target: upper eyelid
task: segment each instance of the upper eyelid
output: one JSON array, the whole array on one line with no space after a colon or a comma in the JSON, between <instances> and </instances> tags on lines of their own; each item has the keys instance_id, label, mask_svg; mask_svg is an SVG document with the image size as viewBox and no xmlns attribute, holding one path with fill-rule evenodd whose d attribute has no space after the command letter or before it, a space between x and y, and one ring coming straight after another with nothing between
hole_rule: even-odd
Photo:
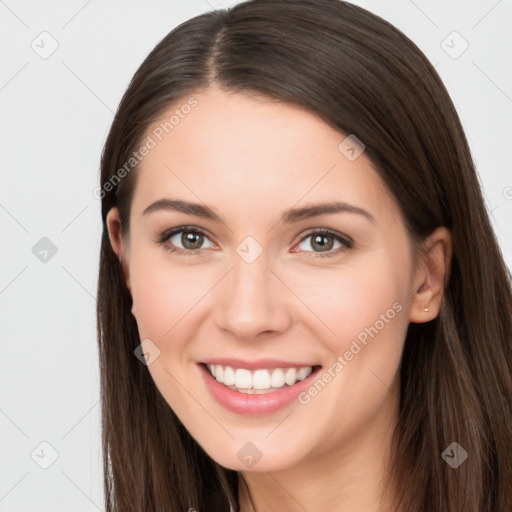
<instances>
[{"instance_id":1,"label":"upper eyelid","mask_svg":"<svg viewBox=\"0 0 512 512\"><path fill-rule=\"evenodd\" d=\"M197 232L206 236L211 237L207 230L194 226L180 226L173 228L166 229L158 236L161 238L167 238L175 235L181 232L186 231L193 232Z\"/></svg>"}]
</instances>

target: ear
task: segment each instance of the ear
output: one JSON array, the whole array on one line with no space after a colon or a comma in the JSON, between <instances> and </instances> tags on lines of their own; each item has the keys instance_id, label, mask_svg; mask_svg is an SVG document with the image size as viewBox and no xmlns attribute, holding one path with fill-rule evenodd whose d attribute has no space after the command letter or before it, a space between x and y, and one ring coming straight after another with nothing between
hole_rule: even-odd
<instances>
[{"instance_id":1,"label":"ear","mask_svg":"<svg viewBox=\"0 0 512 512\"><path fill-rule=\"evenodd\" d=\"M109 210L106 219L106 223L110 242L113 250L120 261L127 286L131 294L131 288L128 264L127 259L128 253L125 241L122 236L122 228L118 208L114 207Z\"/></svg>"},{"instance_id":2,"label":"ear","mask_svg":"<svg viewBox=\"0 0 512 512\"><path fill-rule=\"evenodd\" d=\"M450 231L445 227L438 227L427 239L424 243L424 249L418 260L418 265L415 273L413 294L409 316L410 322L421 323L434 319L439 313L444 293L444 287L449 277L452 254L452 239Z\"/></svg>"}]
</instances>

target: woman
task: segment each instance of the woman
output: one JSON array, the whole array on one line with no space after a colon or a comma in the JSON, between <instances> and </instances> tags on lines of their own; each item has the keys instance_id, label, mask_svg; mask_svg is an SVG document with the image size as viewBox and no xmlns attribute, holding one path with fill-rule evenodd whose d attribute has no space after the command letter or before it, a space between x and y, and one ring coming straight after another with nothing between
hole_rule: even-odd
<instances>
[{"instance_id":1,"label":"woman","mask_svg":"<svg viewBox=\"0 0 512 512\"><path fill-rule=\"evenodd\" d=\"M140 66L121 101L102 154L101 191L104 228L98 289L98 328L101 372L106 511L179 511L358 510L502 512L512 510L511 323L512 300L509 274L492 231L468 145L456 111L438 75L420 50L395 27L361 8L336 0L251 0L228 10L206 13L182 24L165 37Z\"/></svg>"}]
</instances>

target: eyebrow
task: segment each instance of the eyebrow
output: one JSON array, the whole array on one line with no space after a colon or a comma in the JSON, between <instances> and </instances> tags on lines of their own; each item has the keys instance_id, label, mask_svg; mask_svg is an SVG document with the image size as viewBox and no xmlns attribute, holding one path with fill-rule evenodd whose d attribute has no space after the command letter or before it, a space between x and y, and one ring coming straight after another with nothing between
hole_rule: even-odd
<instances>
[{"instance_id":1,"label":"eyebrow","mask_svg":"<svg viewBox=\"0 0 512 512\"><path fill-rule=\"evenodd\" d=\"M374 224L375 219L369 212L361 208L344 202L332 201L333 202L324 203L298 208L292 208L285 211L281 217L280 222L287 223L294 223L312 217L326 214L343 213L349 213L361 215ZM162 210L175 211L222 223L224 223L223 219L209 207L202 204L173 199L164 198L156 201L150 205L143 211L143 215Z\"/></svg>"}]
</instances>

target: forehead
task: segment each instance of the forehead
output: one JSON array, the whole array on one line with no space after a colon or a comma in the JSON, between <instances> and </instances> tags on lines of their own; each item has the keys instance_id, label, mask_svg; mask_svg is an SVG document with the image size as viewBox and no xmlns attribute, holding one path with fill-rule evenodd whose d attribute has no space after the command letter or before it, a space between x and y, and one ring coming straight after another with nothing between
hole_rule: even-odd
<instances>
[{"instance_id":1,"label":"forehead","mask_svg":"<svg viewBox=\"0 0 512 512\"><path fill-rule=\"evenodd\" d=\"M147 131L152 148L139 164L137 182L132 209L141 212L153 201L170 196L196 202L203 201L217 209L236 215L243 213L274 216L296 204L307 204L319 201L343 201L372 210L373 216L397 215L397 208L389 192L364 152L354 159L361 147L308 110L260 96L227 92L211 89L187 97L171 107ZM191 97L195 100L195 108L179 109ZM348 146L353 146L355 151L346 152Z\"/></svg>"}]
</instances>

